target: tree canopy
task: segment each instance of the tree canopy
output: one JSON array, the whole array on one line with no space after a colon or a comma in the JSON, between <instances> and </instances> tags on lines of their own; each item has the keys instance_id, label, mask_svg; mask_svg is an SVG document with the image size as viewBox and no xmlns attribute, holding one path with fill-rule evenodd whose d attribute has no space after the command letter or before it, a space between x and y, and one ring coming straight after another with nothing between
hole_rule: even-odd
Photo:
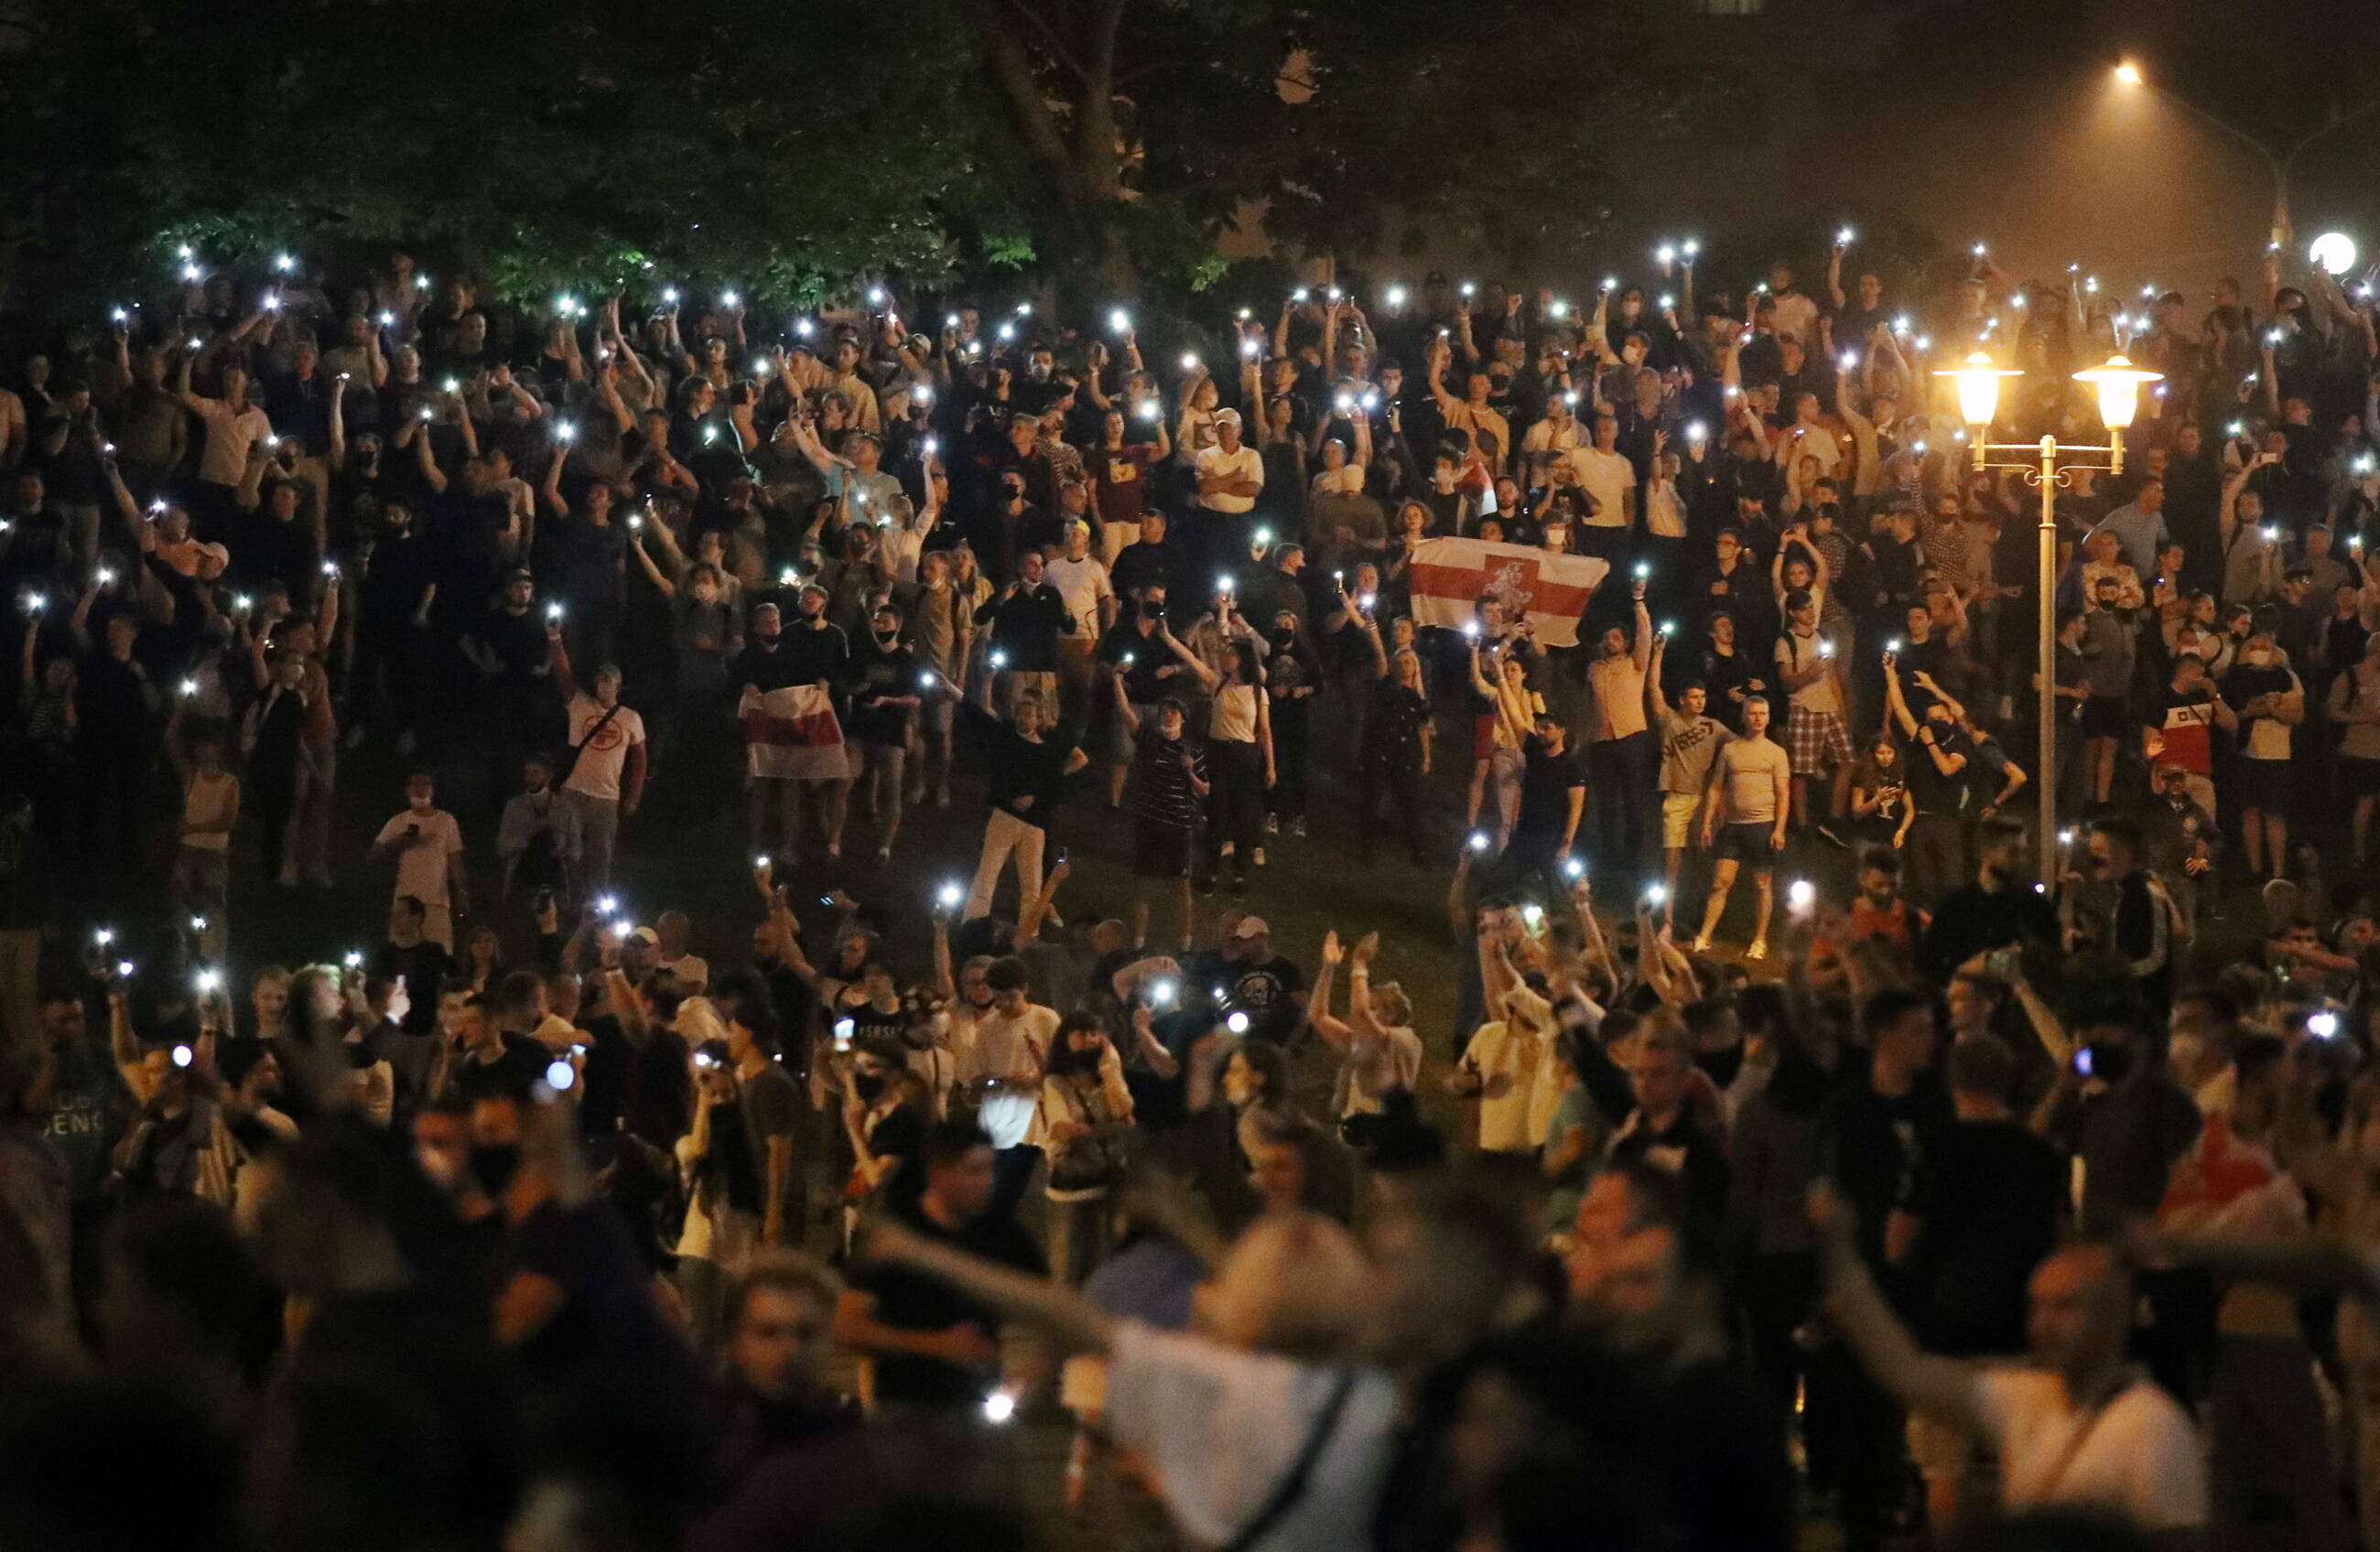
<instances>
[{"instance_id":1,"label":"tree canopy","mask_svg":"<svg viewBox=\"0 0 2380 1552\"><path fill-rule=\"evenodd\" d=\"M1457 12L1419 0L1314 7L1283 0L926 0L902 8L856 0L525 3L521 0L90 0L19 10L0 79L18 152L0 164L0 262L17 297L92 299L163 277L176 241L228 254L289 248L370 256L393 242L471 269L511 296L702 276L789 302L814 299L875 273L936 286L1007 267L1071 287L1121 294L1196 279L1234 213L1260 200L1273 238L1351 257L1449 234L1523 257L1583 242L1604 219L1615 161L1675 121L1692 84L1661 53L1641 0L1597 0L1550 10L1521 0L1479 0Z\"/></svg>"}]
</instances>

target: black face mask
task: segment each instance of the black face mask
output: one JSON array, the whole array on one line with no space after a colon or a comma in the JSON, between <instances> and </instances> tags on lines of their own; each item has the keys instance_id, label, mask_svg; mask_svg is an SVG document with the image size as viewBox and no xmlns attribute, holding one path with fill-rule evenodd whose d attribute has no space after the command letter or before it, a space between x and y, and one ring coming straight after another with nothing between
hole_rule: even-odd
<instances>
[{"instance_id":1,"label":"black face mask","mask_svg":"<svg viewBox=\"0 0 2380 1552\"><path fill-rule=\"evenodd\" d=\"M882 1096L887 1084L887 1075L877 1073L860 1073L854 1075L853 1084L855 1092L864 1101L871 1103Z\"/></svg>"},{"instance_id":2,"label":"black face mask","mask_svg":"<svg viewBox=\"0 0 2380 1552\"><path fill-rule=\"evenodd\" d=\"M1296 637L1295 630L1288 628L1281 628L1271 632L1271 642L1277 648L1287 648L1294 644Z\"/></svg>"},{"instance_id":3,"label":"black face mask","mask_svg":"<svg viewBox=\"0 0 2380 1552\"><path fill-rule=\"evenodd\" d=\"M1166 606L1163 600L1144 600L1141 606L1141 612L1144 618L1151 620L1160 620L1165 616Z\"/></svg>"},{"instance_id":4,"label":"black face mask","mask_svg":"<svg viewBox=\"0 0 2380 1552\"><path fill-rule=\"evenodd\" d=\"M501 1195L516 1174L521 1159L521 1150L517 1145L475 1145L468 1150L468 1160L471 1174L490 1195Z\"/></svg>"},{"instance_id":5,"label":"black face mask","mask_svg":"<svg viewBox=\"0 0 2380 1552\"><path fill-rule=\"evenodd\" d=\"M2120 1083L2130 1073L2132 1053L2129 1045L2095 1042L2085 1048L2090 1063L2088 1076L2111 1084Z\"/></svg>"}]
</instances>

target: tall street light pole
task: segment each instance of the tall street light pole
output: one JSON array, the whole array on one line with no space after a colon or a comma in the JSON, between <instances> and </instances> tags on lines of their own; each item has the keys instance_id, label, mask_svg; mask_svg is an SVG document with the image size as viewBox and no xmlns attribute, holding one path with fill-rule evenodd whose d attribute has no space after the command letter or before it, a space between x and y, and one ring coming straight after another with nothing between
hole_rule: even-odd
<instances>
[{"instance_id":1,"label":"tall street light pole","mask_svg":"<svg viewBox=\"0 0 2380 1552\"><path fill-rule=\"evenodd\" d=\"M2291 233L2288 192L2289 178L2298 156L2314 142L2380 108L2380 99L2374 99L2330 119L2327 123L2299 139L2284 152L2277 153L2261 139L2150 79L2137 64L2128 59L2115 66L2112 75L2120 86L2148 91L2204 123L2251 147L2266 162L2273 180L2273 211L2269 242L2272 249L2285 249L2290 246Z\"/></svg>"},{"instance_id":2,"label":"tall street light pole","mask_svg":"<svg viewBox=\"0 0 2380 1552\"><path fill-rule=\"evenodd\" d=\"M2140 387L2161 380L2162 374L2138 368L2119 353L2101 366L2074 373L2074 379L2096 386L2101 418L2110 438L2107 445L2070 446L2046 434L2036 443L1993 444L1988 440L2004 378L2024 375L1998 366L1985 351L1976 350L1957 367L1936 372L1956 382L1961 418L1969 425L1975 469L2014 469L2040 491L2037 567L2037 687L2036 851L2041 882L2047 884L2058 877L2056 649L2057 531L2055 496L2079 468L2102 468L2118 475L2123 469L2123 433L2134 419ZM1994 455L2030 454L2023 462L1992 458Z\"/></svg>"}]
</instances>

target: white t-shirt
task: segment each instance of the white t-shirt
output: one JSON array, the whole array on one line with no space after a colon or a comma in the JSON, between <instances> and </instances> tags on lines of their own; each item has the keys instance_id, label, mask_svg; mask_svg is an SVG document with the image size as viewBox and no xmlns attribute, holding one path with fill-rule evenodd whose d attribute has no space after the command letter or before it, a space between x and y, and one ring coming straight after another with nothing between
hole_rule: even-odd
<instances>
[{"instance_id":1,"label":"white t-shirt","mask_svg":"<svg viewBox=\"0 0 2380 1552\"><path fill-rule=\"evenodd\" d=\"M639 713L623 706L599 732L594 731L608 713L591 696L582 693L573 697L567 708L569 746L584 744L564 788L593 799L617 801L628 746L645 743L646 734Z\"/></svg>"},{"instance_id":2,"label":"white t-shirt","mask_svg":"<svg viewBox=\"0 0 2380 1552\"><path fill-rule=\"evenodd\" d=\"M1108 568L1099 560L1087 554L1080 561L1061 557L1046 564L1046 578L1059 592L1069 613L1075 619L1080 640L1093 640L1101 625L1100 603L1114 597Z\"/></svg>"},{"instance_id":3,"label":"white t-shirt","mask_svg":"<svg viewBox=\"0 0 2380 1552\"><path fill-rule=\"evenodd\" d=\"M1645 532L1654 537L1682 539L1688 535L1685 505L1673 481L1663 481L1648 487L1645 498Z\"/></svg>"},{"instance_id":4,"label":"white t-shirt","mask_svg":"<svg viewBox=\"0 0 2380 1552\"><path fill-rule=\"evenodd\" d=\"M446 905L449 902L448 856L463 852L464 844L458 823L450 813L435 809L419 816L409 808L386 822L374 843L397 843L410 827L419 827L419 835L398 846L395 896L413 896L427 905Z\"/></svg>"},{"instance_id":5,"label":"white t-shirt","mask_svg":"<svg viewBox=\"0 0 2380 1552\"><path fill-rule=\"evenodd\" d=\"M657 967L668 971L673 975L676 990L683 995L699 994L707 988L710 972L707 961L689 952L681 954L674 960L660 956L656 961Z\"/></svg>"},{"instance_id":6,"label":"white t-shirt","mask_svg":"<svg viewBox=\"0 0 2380 1552\"><path fill-rule=\"evenodd\" d=\"M2092 1421L2074 1408L2061 1376L2037 1368L2013 1367L1986 1370L1976 1376L1977 1408L2000 1454L2003 1504L2011 1510L2050 1506L2099 1508L2120 1513L2139 1531L2150 1534L2204 1526L2209 1521L2209 1493L2201 1441L2189 1417L2158 1386L2137 1378ZM2085 1424L2091 1424L2087 1437L2074 1442Z\"/></svg>"},{"instance_id":7,"label":"white t-shirt","mask_svg":"<svg viewBox=\"0 0 2380 1552\"><path fill-rule=\"evenodd\" d=\"M1577 480L1595 502L1597 510L1585 520L1587 526L1602 527L1627 527L1632 523L1628 496L1637 481L1633 465L1626 456L1588 446L1572 449L1569 455Z\"/></svg>"},{"instance_id":8,"label":"white t-shirt","mask_svg":"<svg viewBox=\"0 0 2380 1552\"><path fill-rule=\"evenodd\" d=\"M1250 1527L1290 1473L1322 1418L1342 1371L1282 1357L1243 1351L1124 1320L1117 1328L1105 1382L1106 1420L1117 1442L1148 1453L1177 1525L1196 1546L1228 1546ZM1375 1504L1390 1462L1397 1406L1394 1383L1379 1370L1359 1370L1295 1500L1251 1546L1263 1552L1369 1546Z\"/></svg>"},{"instance_id":9,"label":"white t-shirt","mask_svg":"<svg viewBox=\"0 0 2380 1552\"><path fill-rule=\"evenodd\" d=\"M1543 1143L1543 1131L1532 1125L1541 1071L1547 1061L1545 1038L1534 1029L1514 1029L1504 1020L1485 1023L1475 1031L1462 1059L1463 1065L1478 1073L1484 1084L1479 1096L1478 1146L1482 1152L1531 1153Z\"/></svg>"},{"instance_id":10,"label":"white t-shirt","mask_svg":"<svg viewBox=\"0 0 2380 1552\"><path fill-rule=\"evenodd\" d=\"M1200 480L1220 477L1237 477L1250 479L1261 487L1265 474L1262 458L1255 449L1244 443L1233 453L1225 453L1219 443L1197 454L1194 467ZM1254 497L1204 492L1197 498L1203 509L1228 514L1242 514L1250 511L1255 503Z\"/></svg>"},{"instance_id":11,"label":"white t-shirt","mask_svg":"<svg viewBox=\"0 0 2380 1552\"><path fill-rule=\"evenodd\" d=\"M1790 335L1804 347L1805 353L1815 354L1817 346L1816 323L1820 310L1815 301L1804 293L1795 290L1777 295L1774 298L1772 319L1774 331L1779 337Z\"/></svg>"}]
</instances>

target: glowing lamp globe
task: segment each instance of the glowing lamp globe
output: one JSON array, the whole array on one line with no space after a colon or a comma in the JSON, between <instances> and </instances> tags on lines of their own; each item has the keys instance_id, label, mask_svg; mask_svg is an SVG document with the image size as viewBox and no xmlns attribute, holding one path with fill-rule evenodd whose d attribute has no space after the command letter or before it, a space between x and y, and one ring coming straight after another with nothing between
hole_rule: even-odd
<instances>
[{"instance_id":1,"label":"glowing lamp globe","mask_svg":"<svg viewBox=\"0 0 2380 1552\"><path fill-rule=\"evenodd\" d=\"M1998 368L1986 351L1978 350L1969 355L1958 367L1938 370L1935 375L1951 378L1956 382L1962 421L1973 427L1986 427L1996 418L2001 378L2022 375L2014 370Z\"/></svg>"},{"instance_id":2,"label":"glowing lamp globe","mask_svg":"<svg viewBox=\"0 0 2380 1552\"><path fill-rule=\"evenodd\" d=\"M2358 258L2358 249L2353 240L2341 232L2325 232L2315 238L2309 247L2308 259L2328 274L2335 277L2343 274L2352 268Z\"/></svg>"},{"instance_id":3,"label":"glowing lamp globe","mask_svg":"<svg viewBox=\"0 0 2380 1552\"><path fill-rule=\"evenodd\" d=\"M2096 386L2102 425L2114 431L2128 428L2135 417L2139 391L2143 385L2162 381L2162 374L2133 366L2121 353L2111 356L2102 366L2073 373L2074 380Z\"/></svg>"}]
</instances>

